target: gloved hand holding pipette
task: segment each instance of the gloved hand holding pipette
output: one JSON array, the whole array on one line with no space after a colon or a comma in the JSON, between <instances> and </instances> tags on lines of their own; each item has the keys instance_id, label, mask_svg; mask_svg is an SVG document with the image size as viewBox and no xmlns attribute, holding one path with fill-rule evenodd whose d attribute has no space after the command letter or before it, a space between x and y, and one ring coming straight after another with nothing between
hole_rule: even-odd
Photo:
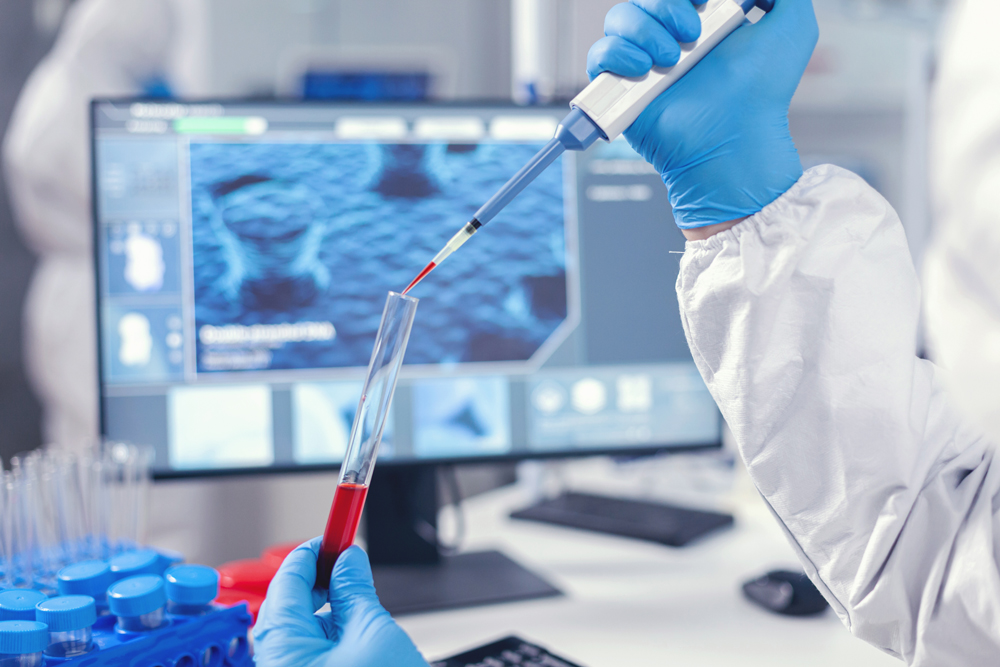
<instances>
[{"instance_id":1,"label":"gloved hand holding pipette","mask_svg":"<svg viewBox=\"0 0 1000 667\"><path fill-rule=\"evenodd\" d=\"M800 161L788 129L787 110L819 36L811 0L780 0L756 25L741 27L703 58L700 64L650 104L624 133L631 146L658 170L668 189L675 220L681 228L700 227L753 215L789 189L803 174ZM653 65L669 66L679 54L678 41L690 41L698 17L690 0L635 0L615 6L606 16L605 37L594 44L588 55L588 74L593 77L606 70L627 77L643 76Z\"/></svg>"},{"instance_id":2,"label":"gloved hand holding pipette","mask_svg":"<svg viewBox=\"0 0 1000 667\"><path fill-rule=\"evenodd\" d=\"M801 167L787 128L787 107L819 36L810 0L783 3L778 15L751 27L744 26L749 11L773 11L775 0L709 0L692 4L692 0L635 0L615 6L608 15L606 39L599 41L591 58L591 74L597 77L569 103L572 109L559 125L553 138L476 212L402 292L409 291L488 222L566 150L583 151L599 139L611 141L631 127L640 153L660 169L671 193L679 226L696 227L728 221L754 213L786 191L801 174ZM706 57L710 64L693 77L685 76Z\"/></svg>"},{"instance_id":3,"label":"gloved hand holding pipette","mask_svg":"<svg viewBox=\"0 0 1000 667\"><path fill-rule=\"evenodd\" d=\"M318 555L321 538L317 537L291 552L271 582L254 630L255 663L263 667L302 667L328 665L351 667L427 667L427 663L406 634L380 604L375 591L367 557L359 547L351 547L341 555L336 564L329 591L314 588ZM315 613L329 601L331 610Z\"/></svg>"}]
</instances>

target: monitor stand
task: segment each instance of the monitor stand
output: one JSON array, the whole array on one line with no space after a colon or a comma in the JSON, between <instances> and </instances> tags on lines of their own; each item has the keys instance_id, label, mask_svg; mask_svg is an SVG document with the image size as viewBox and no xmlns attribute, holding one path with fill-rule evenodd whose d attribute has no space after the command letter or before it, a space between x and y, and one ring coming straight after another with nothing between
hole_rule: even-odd
<instances>
[{"instance_id":1,"label":"monitor stand","mask_svg":"<svg viewBox=\"0 0 1000 667\"><path fill-rule=\"evenodd\" d=\"M372 565L376 590L383 606L394 615L483 605L561 595L561 591L498 551L486 551L441 555L435 538L438 507L436 467L429 465L375 469L365 508L365 522L368 552Z\"/></svg>"}]
</instances>

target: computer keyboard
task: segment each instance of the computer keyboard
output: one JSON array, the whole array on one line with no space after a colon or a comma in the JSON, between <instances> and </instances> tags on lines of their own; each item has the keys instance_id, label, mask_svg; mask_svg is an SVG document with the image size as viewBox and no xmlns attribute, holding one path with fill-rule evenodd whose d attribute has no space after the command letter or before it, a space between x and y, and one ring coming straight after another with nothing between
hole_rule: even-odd
<instances>
[{"instance_id":1,"label":"computer keyboard","mask_svg":"<svg viewBox=\"0 0 1000 667\"><path fill-rule=\"evenodd\" d=\"M666 504L577 493L566 493L511 514L512 518L530 520L652 541L672 546L682 546L711 531L732 525L734 519L731 515L707 511L689 509Z\"/></svg>"},{"instance_id":2,"label":"computer keyboard","mask_svg":"<svg viewBox=\"0 0 1000 667\"><path fill-rule=\"evenodd\" d=\"M431 667L582 667L580 665L552 654L545 649L515 636L510 636L500 640L446 659L431 663Z\"/></svg>"}]
</instances>

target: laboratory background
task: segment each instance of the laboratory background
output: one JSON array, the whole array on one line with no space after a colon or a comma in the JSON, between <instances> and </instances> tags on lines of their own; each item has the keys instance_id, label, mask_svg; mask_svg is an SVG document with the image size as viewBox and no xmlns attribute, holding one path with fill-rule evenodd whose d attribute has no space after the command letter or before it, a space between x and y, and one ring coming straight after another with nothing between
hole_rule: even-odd
<instances>
[{"instance_id":1,"label":"laboratory background","mask_svg":"<svg viewBox=\"0 0 1000 667\"><path fill-rule=\"evenodd\" d=\"M587 51L601 35L611 0L284 0L0 0L0 134L4 136L0 197L0 507L1 587L63 593L64 569L80 561L110 558L113 576L165 574L174 627L190 631L163 644L176 653L148 664L246 665L252 650L246 635L279 562L294 546L324 532L348 447L388 289L399 292L490 196L546 143L586 84ZM419 301L357 539L371 554L378 596L431 663L510 637L497 651L549 651L550 665L891 665L898 661L851 636L804 575L790 544L747 476L720 414L693 364L681 327L674 287L683 246L659 175L621 139L561 156L479 234L412 290ZM934 224L927 186L928 104L948 4L942 0L814 0L821 36L789 111L790 129L805 168L830 162L859 174L897 209L917 267ZM218 589L202 601L186 572L181 562L217 568ZM115 638L99 648L114 656L144 649ZM188 620L184 605L219 603L201 620ZM486 664L487 651L439 664Z\"/></svg>"}]
</instances>

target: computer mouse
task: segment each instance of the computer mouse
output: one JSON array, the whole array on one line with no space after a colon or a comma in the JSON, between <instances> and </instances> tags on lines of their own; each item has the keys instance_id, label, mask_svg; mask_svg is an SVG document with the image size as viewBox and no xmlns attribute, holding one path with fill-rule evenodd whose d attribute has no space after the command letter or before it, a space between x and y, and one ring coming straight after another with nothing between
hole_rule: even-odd
<instances>
[{"instance_id":1,"label":"computer mouse","mask_svg":"<svg viewBox=\"0 0 1000 667\"><path fill-rule=\"evenodd\" d=\"M817 589L804 573L784 570L775 570L743 584L742 589L746 597L753 602L775 613L798 616L819 614L827 608L828 604Z\"/></svg>"}]
</instances>

